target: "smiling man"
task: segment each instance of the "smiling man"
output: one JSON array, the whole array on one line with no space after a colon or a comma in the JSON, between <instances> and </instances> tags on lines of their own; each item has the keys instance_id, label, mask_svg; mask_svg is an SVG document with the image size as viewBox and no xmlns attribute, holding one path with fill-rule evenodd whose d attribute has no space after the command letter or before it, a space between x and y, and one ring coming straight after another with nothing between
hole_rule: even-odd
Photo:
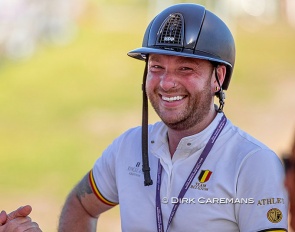
<instances>
[{"instance_id":1,"label":"smiling man","mask_svg":"<svg viewBox=\"0 0 295 232\"><path fill-rule=\"evenodd\" d=\"M122 231L129 232L162 232L197 231L220 232L287 231L288 204L283 184L284 173L282 165L276 154L263 144L235 126L228 120L223 112L224 102L224 90L228 89L233 71L235 59L235 44L231 33L222 20L202 6L195 4L177 4L166 9L154 18L147 28L143 41L142 47L129 52L128 55L134 58L144 60L146 64L143 79L143 122L141 127L132 128L113 141L96 162L93 167L69 194L60 217L59 231L95 231L99 215L120 203ZM162 121L148 126L148 98ZM219 98L219 107L214 104L214 96Z\"/></svg>"},{"instance_id":2,"label":"smiling man","mask_svg":"<svg viewBox=\"0 0 295 232\"><path fill-rule=\"evenodd\" d=\"M150 101L156 112L169 129L167 137L175 140L169 140L169 146L172 157L179 143L182 138L200 132L212 122L216 115L216 110L214 106L213 95L221 88L215 78L214 71L214 66L208 61L199 59L175 56L151 54L148 63L148 71L146 87L147 94ZM223 82L226 69L224 65L218 67L219 76L221 77L219 83Z\"/></svg>"}]
</instances>

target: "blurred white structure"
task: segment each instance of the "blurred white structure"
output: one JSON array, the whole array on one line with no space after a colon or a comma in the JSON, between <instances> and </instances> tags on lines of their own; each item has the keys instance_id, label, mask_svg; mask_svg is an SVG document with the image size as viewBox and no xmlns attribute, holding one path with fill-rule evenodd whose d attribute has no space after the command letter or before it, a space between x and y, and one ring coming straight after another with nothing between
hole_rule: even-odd
<instances>
[{"instance_id":1,"label":"blurred white structure","mask_svg":"<svg viewBox=\"0 0 295 232\"><path fill-rule=\"evenodd\" d=\"M56 43L63 43L69 40L75 31L75 21L83 9L84 4L84 0L0 0L0 58L7 57L13 59L28 57L34 52L39 42L44 41L48 41Z\"/></svg>"},{"instance_id":2,"label":"blurred white structure","mask_svg":"<svg viewBox=\"0 0 295 232\"><path fill-rule=\"evenodd\" d=\"M286 0L286 4L285 7L288 20L295 28L295 0Z\"/></svg>"},{"instance_id":3,"label":"blurred white structure","mask_svg":"<svg viewBox=\"0 0 295 232\"><path fill-rule=\"evenodd\" d=\"M213 0L149 0L149 20L151 19L151 15L153 16L168 6L172 4L187 2L192 2L203 5L210 10L211 10L218 14L228 24L233 24L233 18L245 19L244 22L246 24L248 23L254 25L258 23L266 24L270 24L275 22L281 19L287 19L288 23L295 27L295 0L217 0L219 1Z\"/></svg>"},{"instance_id":4,"label":"blurred white structure","mask_svg":"<svg viewBox=\"0 0 295 232\"><path fill-rule=\"evenodd\" d=\"M11 59L17 59L27 57L33 53L40 42L46 41L62 44L70 40L75 33L76 27L76 19L80 16L89 0L0 0L0 60L7 57ZM158 13L170 5L183 2L193 2L204 5L210 10L217 13L229 26L234 34L235 24L238 20L246 28L250 30L257 29L262 24L270 24L282 19L287 20L295 29L295 0L199 0L149 0L147 22L148 22ZM95 0L99 2L103 0ZM105 0L106 5L108 0Z\"/></svg>"}]
</instances>

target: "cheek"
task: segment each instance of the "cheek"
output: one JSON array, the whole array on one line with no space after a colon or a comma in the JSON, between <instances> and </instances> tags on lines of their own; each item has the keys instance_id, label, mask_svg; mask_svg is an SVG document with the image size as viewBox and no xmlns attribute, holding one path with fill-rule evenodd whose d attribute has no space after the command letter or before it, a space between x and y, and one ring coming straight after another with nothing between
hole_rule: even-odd
<instances>
[{"instance_id":1,"label":"cheek","mask_svg":"<svg viewBox=\"0 0 295 232\"><path fill-rule=\"evenodd\" d=\"M146 91L148 92L153 91L153 90L157 85L159 81L157 81L157 78L153 76L148 74L146 80Z\"/></svg>"},{"instance_id":2,"label":"cheek","mask_svg":"<svg viewBox=\"0 0 295 232\"><path fill-rule=\"evenodd\" d=\"M208 76L207 76L203 78L196 78L186 79L186 82L181 84L188 90L193 92L202 91L210 92L213 97L214 95L216 90L215 89L216 84L214 83L215 78Z\"/></svg>"}]
</instances>

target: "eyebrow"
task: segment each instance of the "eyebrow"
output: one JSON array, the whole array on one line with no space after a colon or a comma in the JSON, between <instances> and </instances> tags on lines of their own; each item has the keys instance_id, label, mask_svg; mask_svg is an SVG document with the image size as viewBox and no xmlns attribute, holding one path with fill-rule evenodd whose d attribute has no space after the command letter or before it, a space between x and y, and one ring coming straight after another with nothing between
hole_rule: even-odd
<instances>
[{"instance_id":1,"label":"eyebrow","mask_svg":"<svg viewBox=\"0 0 295 232\"><path fill-rule=\"evenodd\" d=\"M191 63L197 65L201 64L200 63L200 61L196 59L192 58L179 57L178 59L177 59L179 63L183 64L184 63Z\"/></svg>"},{"instance_id":2,"label":"eyebrow","mask_svg":"<svg viewBox=\"0 0 295 232\"><path fill-rule=\"evenodd\" d=\"M157 55L155 58L155 56L149 55L148 60L149 61L154 61L159 62L160 60Z\"/></svg>"}]
</instances>

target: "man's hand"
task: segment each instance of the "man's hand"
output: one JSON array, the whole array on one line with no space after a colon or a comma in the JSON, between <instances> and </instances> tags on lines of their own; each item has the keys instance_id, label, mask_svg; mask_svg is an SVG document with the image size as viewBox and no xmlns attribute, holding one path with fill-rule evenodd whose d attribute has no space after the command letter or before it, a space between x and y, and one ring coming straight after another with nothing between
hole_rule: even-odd
<instances>
[{"instance_id":1,"label":"man's hand","mask_svg":"<svg viewBox=\"0 0 295 232\"><path fill-rule=\"evenodd\" d=\"M27 216L32 212L32 207L28 205L26 205L26 206L18 208L18 209L12 212L7 215L5 211L0 212L0 232L12 232L17 230L17 231L38 232L42 232L37 223L32 221L30 217Z\"/></svg>"},{"instance_id":2,"label":"man's hand","mask_svg":"<svg viewBox=\"0 0 295 232\"><path fill-rule=\"evenodd\" d=\"M7 215L6 220L4 220L5 216L2 216L3 219L1 221L1 217L2 213L1 211L0 220L0 225L2 225L18 217L26 217L31 213L32 209L33 208L29 205L27 205L22 207L21 207L16 210L12 212ZM5 211L4 212L6 215Z\"/></svg>"}]
</instances>

